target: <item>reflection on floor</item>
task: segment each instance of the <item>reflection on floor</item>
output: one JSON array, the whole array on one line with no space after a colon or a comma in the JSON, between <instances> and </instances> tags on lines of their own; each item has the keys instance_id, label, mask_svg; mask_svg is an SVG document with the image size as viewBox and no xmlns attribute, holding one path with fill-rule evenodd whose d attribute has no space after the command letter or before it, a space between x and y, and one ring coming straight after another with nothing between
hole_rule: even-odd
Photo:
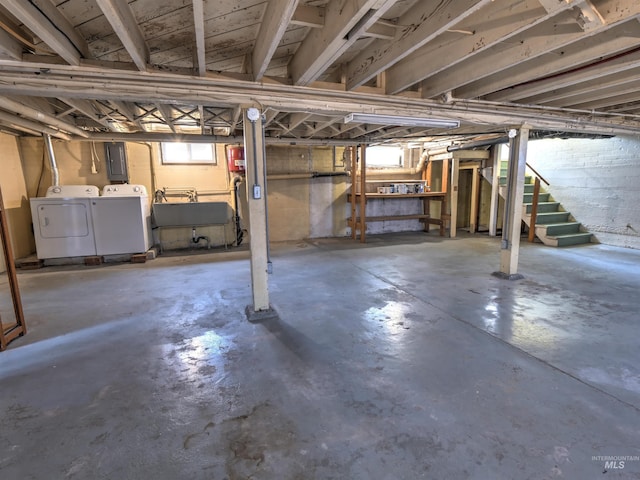
<instances>
[{"instance_id":1,"label":"reflection on floor","mask_svg":"<svg viewBox=\"0 0 640 480\"><path fill-rule=\"evenodd\" d=\"M640 349L638 345L640 252L597 245L561 250L526 244L521 249L521 271L526 279L511 283L491 276L499 262L499 239L467 235L454 240L417 234L371 236L366 246L343 238L276 246L269 293L281 319L252 325L243 314L251 298L247 252L219 252L205 255L161 257L145 264L92 267L52 267L18 274L30 332L0 354L0 473L3 478L188 479L456 479L599 478L605 469L614 478L640 478ZM626 457L622 465L598 457Z\"/></svg>"}]
</instances>

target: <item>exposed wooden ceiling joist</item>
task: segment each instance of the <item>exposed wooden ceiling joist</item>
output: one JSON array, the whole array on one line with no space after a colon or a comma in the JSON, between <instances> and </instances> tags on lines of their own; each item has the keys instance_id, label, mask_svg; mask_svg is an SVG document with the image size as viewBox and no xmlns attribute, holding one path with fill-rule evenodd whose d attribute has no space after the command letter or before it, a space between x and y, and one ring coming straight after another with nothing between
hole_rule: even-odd
<instances>
[{"instance_id":1,"label":"exposed wooden ceiling joist","mask_svg":"<svg viewBox=\"0 0 640 480\"><path fill-rule=\"evenodd\" d=\"M193 0L193 6L194 30L196 42L196 51L197 71L200 76L206 76L206 52L205 39L204 16L204 9L203 0ZM204 124L200 127L204 130Z\"/></svg>"},{"instance_id":2,"label":"exposed wooden ceiling joist","mask_svg":"<svg viewBox=\"0 0 640 480\"><path fill-rule=\"evenodd\" d=\"M510 0L497 0L492 2L483 9L483 18L468 22L462 28L470 31L470 35L457 31L452 33L447 37L456 36L453 40L444 39L439 42L433 42L420 48L388 69L386 73L387 93L395 93L401 91L418 82L472 57L502 42L508 42L510 38L572 7L573 1L556 2L555 8L549 11L541 7L538 0L525 0L521 2L514 2Z\"/></svg>"},{"instance_id":3,"label":"exposed wooden ceiling joist","mask_svg":"<svg viewBox=\"0 0 640 480\"><path fill-rule=\"evenodd\" d=\"M173 133L177 133L177 131L173 121L171 107L168 105L161 103L156 103L155 105L162 116L165 122L169 127Z\"/></svg>"},{"instance_id":4,"label":"exposed wooden ceiling joist","mask_svg":"<svg viewBox=\"0 0 640 480\"><path fill-rule=\"evenodd\" d=\"M325 22L323 28L312 30L299 47L290 64L291 77L296 85L306 85L318 78L322 72L338 58L371 26L391 7L395 4L395 0L362 0L331 0L325 9Z\"/></svg>"},{"instance_id":5,"label":"exposed wooden ceiling joist","mask_svg":"<svg viewBox=\"0 0 640 480\"><path fill-rule=\"evenodd\" d=\"M607 0L607 10L602 12L606 25L588 33L584 33L576 21L575 13L568 11L562 12L551 20L538 25L512 38L509 44L474 56L470 61L456 65L426 79L422 85L423 96L432 98L455 88L457 96L476 97L492 92L478 89L472 92L459 87L505 70L521 62L527 61L566 46L640 15L640 2L625 0Z\"/></svg>"},{"instance_id":6,"label":"exposed wooden ceiling joist","mask_svg":"<svg viewBox=\"0 0 640 480\"><path fill-rule=\"evenodd\" d=\"M252 71L255 81L262 79L262 78L289 24L291 18L298 4L298 0L268 0L266 7L266 11L259 30L252 56Z\"/></svg>"},{"instance_id":7,"label":"exposed wooden ceiling joist","mask_svg":"<svg viewBox=\"0 0 640 480\"><path fill-rule=\"evenodd\" d=\"M146 42L127 0L96 0L98 5L111 25L113 29L139 70L144 71L148 68L149 60L149 50Z\"/></svg>"},{"instance_id":8,"label":"exposed wooden ceiling joist","mask_svg":"<svg viewBox=\"0 0 640 480\"><path fill-rule=\"evenodd\" d=\"M394 40L390 42L382 40L376 41L349 63L347 71L347 88L352 89L359 86L438 36L491 2L493 0L452 0L448 2L418 2L398 20L398 24L402 26L396 33Z\"/></svg>"},{"instance_id":9,"label":"exposed wooden ceiling joist","mask_svg":"<svg viewBox=\"0 0 640 480\"><path fill-rule=\"evenodd\" d=\"M96 109L89 100L78 99L60 98L61 101L72 107L94 121L100 124L113 131L117 131L111 122L106 121L103 116L99 115L96 111Z\"/></svg>"},{"instance_id":10,"label":"exposed wooden ceiling joist","mask_svg":"<svg viewBox=\"0 0 640 480\"><path fill-rule=\"evenodd\" d=\"M81 57L90 58L89 49L85 39L78 34L70 23L51 2L51 0L33 0L29 1L19 0L0 0L0 5L5 7L68 63L72 65L79 65Z\"/></svg>"}]
</instances>

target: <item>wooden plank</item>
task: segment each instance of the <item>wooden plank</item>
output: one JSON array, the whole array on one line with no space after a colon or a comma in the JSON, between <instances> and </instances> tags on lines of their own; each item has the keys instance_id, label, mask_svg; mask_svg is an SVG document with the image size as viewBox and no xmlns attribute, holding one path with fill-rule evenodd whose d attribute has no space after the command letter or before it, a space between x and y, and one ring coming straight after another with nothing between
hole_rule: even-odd
<instances>
[{"instance_id":1,"label":"wooden plank","mask_svg":"<svg viewBox=\"0 0 640 480\"><path fill-rule=\"evenodd\" d=\"M325 22L323 28L313 29L307 36L290 62L290 71L295 85L307 85L316 79L352 45L391 7L395 4L395 0L331 0L325 9Z\"/></svg>"},{"instance_id":2,"label":"wooden plank","mask_svg":"<svg viewBox=\"0 0 640 480\"><path fill-rule=\"evenodd\" d=\"M457 234L457 225L458 203L458 198L459 194L458 190L459 184L459 159L454 157L452 161L451 179L450 202L450 216L451 220L449 229L451 238L455 238Z\"/></svg>"},{"instance_id":3,"label":"wooden plank","mask_svg":"<svg viewBox=\"0 0 640 480\"><path fill-rule=\"evenodd\" d=\"M49 2L48 6L41 0L30 2L22 0L0 0L0 4L15 16L67 62L71 65L78 66L82 54L88 57L89 53L88 47L84 41L73 28L67 19ZM41 7L55 17L50 19L36 3L42 2ZM78 42L77 46L74 41Z\"/></svg>"},{"instance_id":4,"label":"wooden plank","mask_svg":"<svg viewBox=\"0 0 640 480\"><path fill-rule=\"evenodd\" d=\"M636 22L626 22L601 33L575 42L569 45L563 46L561 50L557 50L507 68L495 74L491 74L481 79L472 82L456 90L456 95L465 98L472 98L491 93L496 91L496 98L502 98L507 99L511 91L508 87L525 83L535 79L544 78L557 72L563 71L589 63L595 58L606 57L629 50L637 46L637 40L640 35L640 25ZM499 96L497 92L504 90L505 97Z\"/></svg>"},{"instance_id":5,"label":"wooden plank","mask_svg":"<svg viewBox=\"0 0 640 480\"><path fill-rule=\"evenodd\" d=\"M196 44L196 54L198 73L201 77L206 75L206 52L205 41L204 18L204 9L203 0L193 0L193 7L194 29Z\"/></svg>"},{"instance_id":6,"label":"wooden plank","mask_svg":"<svg viewBox=\"0 0 640 480\"><path fill-rule=\"evenodd\" d=\"M263 18L256 40L252 56L252 71L255 81L259 81L263 76L289 24L289 22L298 4L298 0L270 0L267 5L267 10Z\"/></svg>"},{"instance_id":7,"label":"wooden plank","mask_svg":"<svg viewBox=\"0 0 640 480\"><path fill-rule=\"evenodd\" d=\"M531 214L529 225L528 240L531 243L533 243L535 239L535 227L537 216L538 205L540 189L540 179L537 177L535 177L534 186L533 197L532 201Z\"/></svg>"},{"instance_id":8,"label":"wooden plank","mask_svg":"<svg viewBox=\"0 0 640 480\"><path fill-rule=\"evenodd\" d=\"M489 225L489 236L496 236L497 232L498 205L499 201L499 192L500 162L499 154L500 152L500 145L493 145L490 150L493 169L492 171L491 194L490 202Z\"/></svg>"},{"instance_id":9,"label":"wooden plank","mask_svg":"<svg viewBox=\"0 0 640 480\"><path fill-rule=\"evenodd\" d=\"M7 219L4 206L1 187L0 190L0 242L2 246L6 269L10 288L16 323L10 326L6 330L0 321L0 350L4 350L11 341L19 336L25 335L27 331L17 277L14 258L9 233Z\"/></svg>"},{"instance_id":10,"label":"wooden plank","mask_svg":"<svg viewBox=\"0 0 640 480\"><path fill-rule=\"evenodd\" d=\"M456 27L458 30L472 32L468 35L458 33L453 41L449 38L451 34L424 46L391 67L388 72L388 93L396 93L447 68L464 61L502 42L507 42L512 37L556 15L560 11L574 7L575 1L555 2L554 10L548 11L541 7L538 0L527 0L516 2L509 0L499 0L491 3L482 10L481 15L471 17Z\"/></svg>"},{"instance_id":11,"label":"wooden plank","mask_svg":"<svg viewBox=\"0 0 640 480\"><path fill-rule=\"evenodd\" d=\"M356 186L357 180L357 149L354 145L354 147L350 147L351 161L351 194L349 198L350 203L351 207L352 229L351 233L352 239L356 240L356 194L357 190Z\"/></svg>"},{"instance_id":12,"label":"wooden plank","mask_svg":"<svg viewBox=\"0 0 640 480\"><path fill-rule=\"evenodd\" d=\"M471 197L470 220L470 233L475 233L477 228L478 213L479 203L479 167L475 165L472 171L472 182Z\"/></svg>"},{"instance_id":13,"label":"wooden plank","mask_svg":"<svg viewBox=\"0 0 640 480\"><path fill-rule=\"evenodd\" d=\"M140 71L146 71L149 63L149 50L144 37L136 20L128 4L127 0L95 0L106 17L132 59Z\"/></svg>"},{"instance_id":14,"label":"wooden plank","mask_svg":"<svg viewBox=\"0 0 640 480\"><path fill-rule=\"evenodd\" d=\"M398 19L398 24L405 27L398 28L393 41L377 40L366 49L361 52L348 64L346 82L348 90L362 85L375 76L448 30L465 18L475 13L486 5L490 4L492 0L447 0L438 2L418 2Z\"/></svg>"},{"instance_id":15,"label":"wooden plank","mask_svg":"<svg viewBox=\"0 0 640 480\"><path fill-rule=\"evenodd\" d=\"M323 7L318 7L303 5L299 5L296 9L291 19L291 24L296 25L313 28L321 28L324 26L325 10Z\"/></svg>"},{"instance_id":16,"label":"wooden plank","mask_svg":"<svg viewBox=\"0 0 640 480\"><path fill-rule=\"evenodd\" d=\"M548 21L542 23L510 39L508 43L481 53L475 56L469 61L458 64L426 79L422 85L423 98L430 98L435 97L456 88L456 95L462 98L472 98L482 94L471 95L468 91L458 89L462 86L502 71L520 63L527 61L563 47L610 28L616 24L630 19L640 14L640 2L631 2L627 0L609 0L607 8L603 15L608 24L587 33L576 27L575 16L571 10L563 12ZM507 76L510 85L513 85L513 80ZM568 28L560 29L561 25Z\"/></svg>"},{"instance_id":17,"label":"wooden plank","mask_svg":"<svg viewBox=\"0 0 640 480\"><path fill-rule=\"evenodd\" d=\"M15 60L22 60L23 48L21 44L10 35L3 30L0 30L0 54L5 57Z\"/></svg>"},{"instance_id":18,"label":"wooden plank","mask_svg":"<svg viewBox=\"0 0 640 480\"><path fill-rule=\"evenodd\" d=\"M406 215L394 215L372 216L367 216L366 219L367 222L391 221L400 220L414 220L427 219L431 216L424 214L408 214ZM361 218L356 216L356 220L359 224L361 222ZM352 216L347 220L352 221Z\"/></svg>"}]
</instances>

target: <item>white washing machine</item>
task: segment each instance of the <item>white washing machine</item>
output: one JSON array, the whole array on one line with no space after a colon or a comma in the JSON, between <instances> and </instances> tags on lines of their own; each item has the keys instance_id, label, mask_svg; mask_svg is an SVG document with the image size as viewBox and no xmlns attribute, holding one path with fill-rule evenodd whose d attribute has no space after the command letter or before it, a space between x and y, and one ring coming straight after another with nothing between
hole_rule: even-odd
<instances>
[{"instance_id":1,"label":"white washing machine","mask_svg":"<svg viewBox=\"0 0 640 480\"><path fill-rule=\"evenodd\" d=\"M152 245L149 199L145 187L141 185L122 184L105 186L100 197L91 199L94 235L97 255L133 254L146 252Z\"/></svg>"},{"instance_id":2,"label":"white washing machine","mask_svg":"<svg viewBox=\"0 0 640 480\"><path fill-rule=\"evenodd\" d=\"M82 185L49 186L45 197L37 197L30 200L37 254L38 259L96 255L91 204L91 199L100 197L98 187Z\"/></svg>"}]
</instances>

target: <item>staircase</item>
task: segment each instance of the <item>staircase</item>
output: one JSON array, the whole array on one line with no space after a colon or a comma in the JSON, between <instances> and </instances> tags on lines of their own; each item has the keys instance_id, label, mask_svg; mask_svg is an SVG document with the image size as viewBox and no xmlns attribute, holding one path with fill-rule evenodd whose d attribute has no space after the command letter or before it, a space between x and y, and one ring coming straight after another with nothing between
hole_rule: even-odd
<instances>
[{"instance_id":1,"label":"staircase","mask_svg":"<svg viewBox=\"0 0 640 480\"><path fill-rule=\"evenodd\" d=\"M557 247L569 246L590 243L593 235L586 230L580 222L575 221L569 212L564 210L559 202L553 200L550 193L540 191L538 198L537 214L534 223L535 234L545 245ZM534 190L534 178L530 175L526 175L525 180L522 219L531 230ZM506 199L507 169L507 162L503 161L500 166L499 187L500 195Z\"/></svg>"}]
</instances>

